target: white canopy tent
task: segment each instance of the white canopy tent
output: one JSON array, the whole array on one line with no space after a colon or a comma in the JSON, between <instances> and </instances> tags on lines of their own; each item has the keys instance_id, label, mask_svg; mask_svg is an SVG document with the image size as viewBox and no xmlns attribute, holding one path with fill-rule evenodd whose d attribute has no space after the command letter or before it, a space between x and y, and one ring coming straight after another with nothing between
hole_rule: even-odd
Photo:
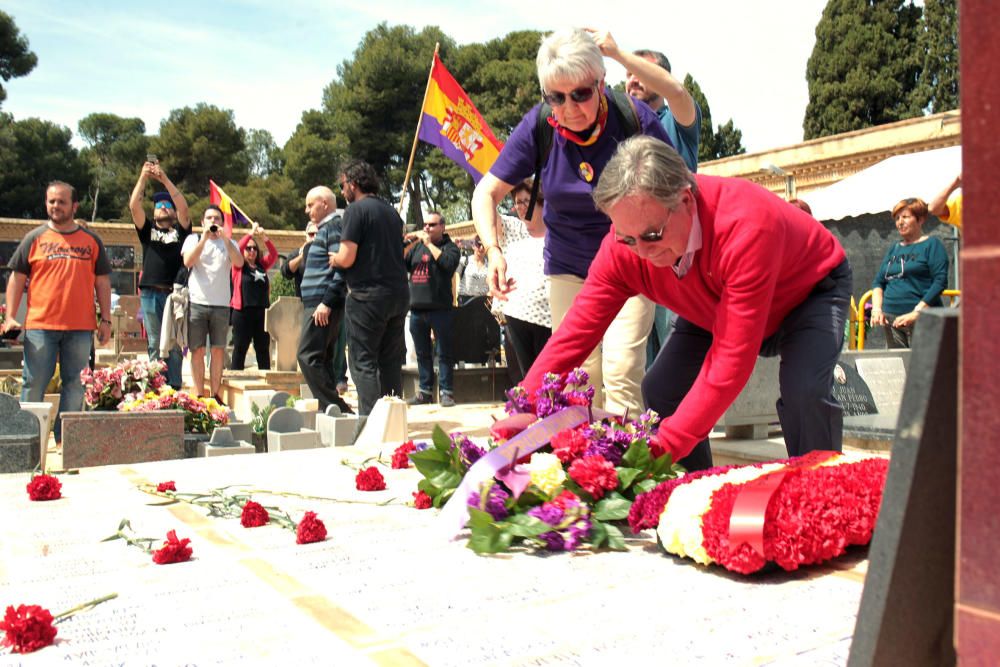
<instances>
[{"instance_id":1,"label":"white canopy tent","mask_svg":"<svg viewBox=\"0 0 1000 667\"><path fill-rule=\"evenodd\" d=\"M810 206L814 216L819 220L839 220L843 218L888 211L900 200L910 197L918 197L928 202L946 186L961 170L961 145L916 153L893 156L875 164L832 185L802 197Z\"/></svg>"}]
</instances>

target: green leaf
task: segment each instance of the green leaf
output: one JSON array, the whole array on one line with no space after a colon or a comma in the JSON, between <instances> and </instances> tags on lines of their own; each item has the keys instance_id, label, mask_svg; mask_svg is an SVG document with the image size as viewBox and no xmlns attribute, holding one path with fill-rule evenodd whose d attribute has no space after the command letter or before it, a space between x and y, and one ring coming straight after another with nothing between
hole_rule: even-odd
<instances>
[{"instance_id":1,"label":"green leaf","mask_svg":"<svg viewBox=\"0 0 1000 667\"><path fill-rule=\"evenodd\" d=\"M432 442L437 450L448 453L450 452L452 443L450 438L444 430L438 425L436 425L432 434Z\"/></svg>"},{"instance_id":2,"label":"green leaf","mask_svg":"<svg viewBox=\"0 0 1000 667\"><path fill-rule=\"evenodd\" d=\"M430 482L442 490L450 489L454 489L458 487L462 480L462 475L449 470L443 470L436 474L427 478Z\"/></svg>"},{"instance_id":3,"label":"green leaf","mask_svg":"<svg viewBox=\"0 0 1000 667\"><path fill-rule=\"evenodd\" d=\"M625 551L627 548L622 532L618 527L610 524L605 524L608 536L608 548L619 551Z\"/></svg>"},{"instance_id":4,"label":"green leaf","mask_svg":"<svg viewBox=\"0 0 1000 667\"><path fill-rule=\"evenodd\" d=\"M595 519L603 521L616 520L627 518L632 502L617 493L613 493L598 502L594 507L592 515Z\"/></svg>"},{"instance_id":5,"label":"green leaf","mask_svg":"<svg viewBox=\"0 0 1000 667\"><path fill-rule=\"evenodd\" d=\"M650 491L658 485L658 481L654 479L645 479L635 484L632 490L637 495Z\"/></svg>"},{"instance_id":6,"label":"green leaf","mask_svg":"<svg viewBox=\"0 0 1000 667\"><path fill-rule=\"evenodd\" d=\"M634 481L635 479L642 471L636 468L620 467L616 469L619 482L619 487L623 490L628 489Z\"/></svg>"},{"instance_id":7,"label":"green leaf","mask_svg":"<svg viewBox=\"0 0 1000 667\"><path fill-rule=\"evenodd\" d=\"M468 526L473 529L481 529L493 525L495 522L492 516L487 512L476 508L470 507L469 510L469 517Z\"/></svg>"},{"instance_id":8,"label":"green leaf","mask_svg":"<svg viewBox=\"0 0 1000 667\"><path fill-rule=\"evenodd\" d=\"M595 549L600 547L608 541L607 525L597 520L592 522L589 538L591 544Z\"/></svg>"},{"instance_id":9,"label":"green leaf","mask_svg":"<svg viewBox=\"0 0 1000 667\"><path fill-rule=\"evenodd\" d=\"M534 537L543 533L551 530L551 527L543 521L535 517L524 514L517 514L507 519L503 524L504 530L513 536L524 537Z\"/></svg>"},{"instance_id":10,"label":"green leaf","mask_svg":"<svg viewBox=\"0 0 1000 667\"><path fill-rule=\"evenodd\" d=\"M622 462L629 467L646 470L650 463L650 453L648 445L644 439L634 441L622 458Z\"/></svg>"}]
</instances>

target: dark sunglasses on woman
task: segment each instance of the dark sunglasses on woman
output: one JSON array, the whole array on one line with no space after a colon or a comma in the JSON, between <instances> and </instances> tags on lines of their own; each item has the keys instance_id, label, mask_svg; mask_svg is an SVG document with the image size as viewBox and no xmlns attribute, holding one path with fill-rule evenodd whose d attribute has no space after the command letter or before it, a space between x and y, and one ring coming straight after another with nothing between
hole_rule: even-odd
<instances>
[{"instance_id":1,"label":"dark sunglasses on woman","mask_svg":"<svg viewBox=\"0 0 1000 667\"><path fill-rule=\"evenodd\" d=\"M568 93L556 92L548 93L543 91L543 100L551 106L560 106L566 103L567 97L577 104L584 103L591 100L600 82L596 81L592 85L583 87L576 88Z\"/></svg>"}]
</instances>

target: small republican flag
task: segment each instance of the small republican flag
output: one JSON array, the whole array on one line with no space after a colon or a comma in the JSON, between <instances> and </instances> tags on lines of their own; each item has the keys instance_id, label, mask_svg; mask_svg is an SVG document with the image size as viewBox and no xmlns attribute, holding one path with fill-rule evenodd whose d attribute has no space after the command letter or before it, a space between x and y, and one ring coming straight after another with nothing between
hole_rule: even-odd
<instances>
[{"instance_id":1,"label":"small republican flag","mask_svg":"<svg viewBox=\"0 0 1000 667\"><path fill-rule=\"evenodd\" d=\"M234 222L243 225L253 226L253 222L219 186L214 181L210 179L210 203L217 206L222 210L224 217L224 227L230 237Z\"/></svg>"}]
</instances>

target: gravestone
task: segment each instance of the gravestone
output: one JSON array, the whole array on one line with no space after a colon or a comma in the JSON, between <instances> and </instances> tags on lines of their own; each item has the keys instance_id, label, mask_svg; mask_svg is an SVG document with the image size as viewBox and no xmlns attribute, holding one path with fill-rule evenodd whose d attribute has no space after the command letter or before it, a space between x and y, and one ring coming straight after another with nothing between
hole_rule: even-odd
<instances>
[{"instance_id":1,"label":"gravestone","mask_svg":"<svg viewBox=\"0 0 1000 667\"><path fill-rule=\"evenodd\" d=\"M38 418L31 412L22 409L17 399L5 393L0 393L0 473L25 472L33 470L40 462L40 426Z\"/></svg>"},{"instance_id":2,"label":"gravestone","mask_svg":"<svg viewBox=\"0 0 1000 667\"><path fill-rule=\"evenodd\" d=\"M108 411L66 412L62 414L63 467L68 469L104 465L137 463L185 458L184 433L184 413L178 409L146 412L112 412Z\"/></svg>"},{"instance_id":3,"label":"gravestone","mask_svg":"<svg viewBox=\"0 0 1000 667\"><path fill-rule=\"evenodd\" d=\"M35 415L39 422L39 445L40 443L39 452L40 454L39 461L40 468L43 472L46 468L46 461L48 445L48 438L51 428L51 423L56 411L53 408L53 404L48 402L29 402L25 401L20 403L21 409L30 412Z\"/></svg>"},{"instance_id":4,"label":"gravestone","mask_svg":"<svg viewBox=\"0 0 1000 667\"><path fill-rule=\"evenodd\" d=\"M843 408L844 417L877 414L878 410L871 392L867 384L852 364L843 361L835 365L834 374L833 394Z\"/></svg>"},{"instance_id":5,"label":"gravestone","mask_svg":"<svg viewBox=\"0 0 1000 667\"><path fill-rule=\"evenodd\" d=\"M265 329L275 343L276 351L275 369L279 371L297 371L297 352L302 326L303 306L300 298L283 296L277 299L265 312Z\"/></svg>"},{"instance_id":6,"label":"gravestone","mask_svg":"<svg viewBox=\"0 0 1000 667\"><path fill-rule=\"evenodd\" d=\"M776 404L779 394L778 376L780 359L776 357L758 357L753 371L745 387L719 420L718 425L723 426L727 438L760 440L768 437L769 424L778 421Z\"/></svg>"},{"instance_id":7,"label":"gravestone","mask_svg":"<svg viewBox=\"0 0 1000 667\"><path fill-rule=\"evenodd\" d=\"M456 362L476 363L480 364L485 363L490 359L496 360L500 359L500 330L499 325L487 306L486 297L479 296L454 309L453 330L456 334L453 338L453 355Z\"/></svg>"},{"instance_id":8,"label":"gravestone","mask_svg":"<svg viewBox=\"0 0 1000 667\"><path fill-rule=\"evenodd\" d=\"M287 407L287 403L291 396L288 392L278 391L273 394L270 398L269 404L275 408L280 408Z\"/></svg>"},{"instance_id":9,"label":"gravestone","mask_svg":"<svg viewBox=\"0 0 1000 667\"><path fill-rule=\"evenodd\" d=\"M327 407L326 413L316 414L315 419L315 427L320 436L322 443L326 446L348 446L352 444L358 425L358 415L343 415L337 405L332 404Z\"/></svg>"},{"instance_id":10,"label":"gravestone","mask_svg":"<svg viewBox=\"0 0 1000 667\"><path fill-rule=\"evenodd\" d=\"M269 415L267 426L267 434L268 452L276 452L316 448L324 446L317 431L302 428L304 423L302 414L293 408L283 407L278 407Z\"/></svg>"},{"instance_id":11,"label":"gravestone","mask_svg":"<svg viewBox=\"0 0 1000 667\"><path fill-rule=\"evenodd\" d=\"M198 457L212 457L241 454L254 454L256 451L253 445L248 442L235 439L230 428L224 427L218 427L213 432L208 442L198 443Z\"/></svg>"},{"instance_id":12,"label":"gravestone","mask_svg":"<svg viewBox=\"0 0 1000 667\"><path fill-rule=\"evenodd\" d=\"M928 309L921 314L920 325L916 330L884 494L869 553L870 560L848 663L850 667L877 665L937 666L954 664L953 623L956 513L958 313L950 309Z\"/></svg>"},{"instance_id":13,"label":"gravestone","mask_svg":"<svg viewBox=\"0 0 1000 667\"><path fill-rule=\"evenodd\" d=\"M865 358L860 357L855 360L858 372L870 390L879 413L885 415L898 414L902 398L900 388L905 384L906 372L902 359L895 357Z\"/></svg>"}]
</instances>

